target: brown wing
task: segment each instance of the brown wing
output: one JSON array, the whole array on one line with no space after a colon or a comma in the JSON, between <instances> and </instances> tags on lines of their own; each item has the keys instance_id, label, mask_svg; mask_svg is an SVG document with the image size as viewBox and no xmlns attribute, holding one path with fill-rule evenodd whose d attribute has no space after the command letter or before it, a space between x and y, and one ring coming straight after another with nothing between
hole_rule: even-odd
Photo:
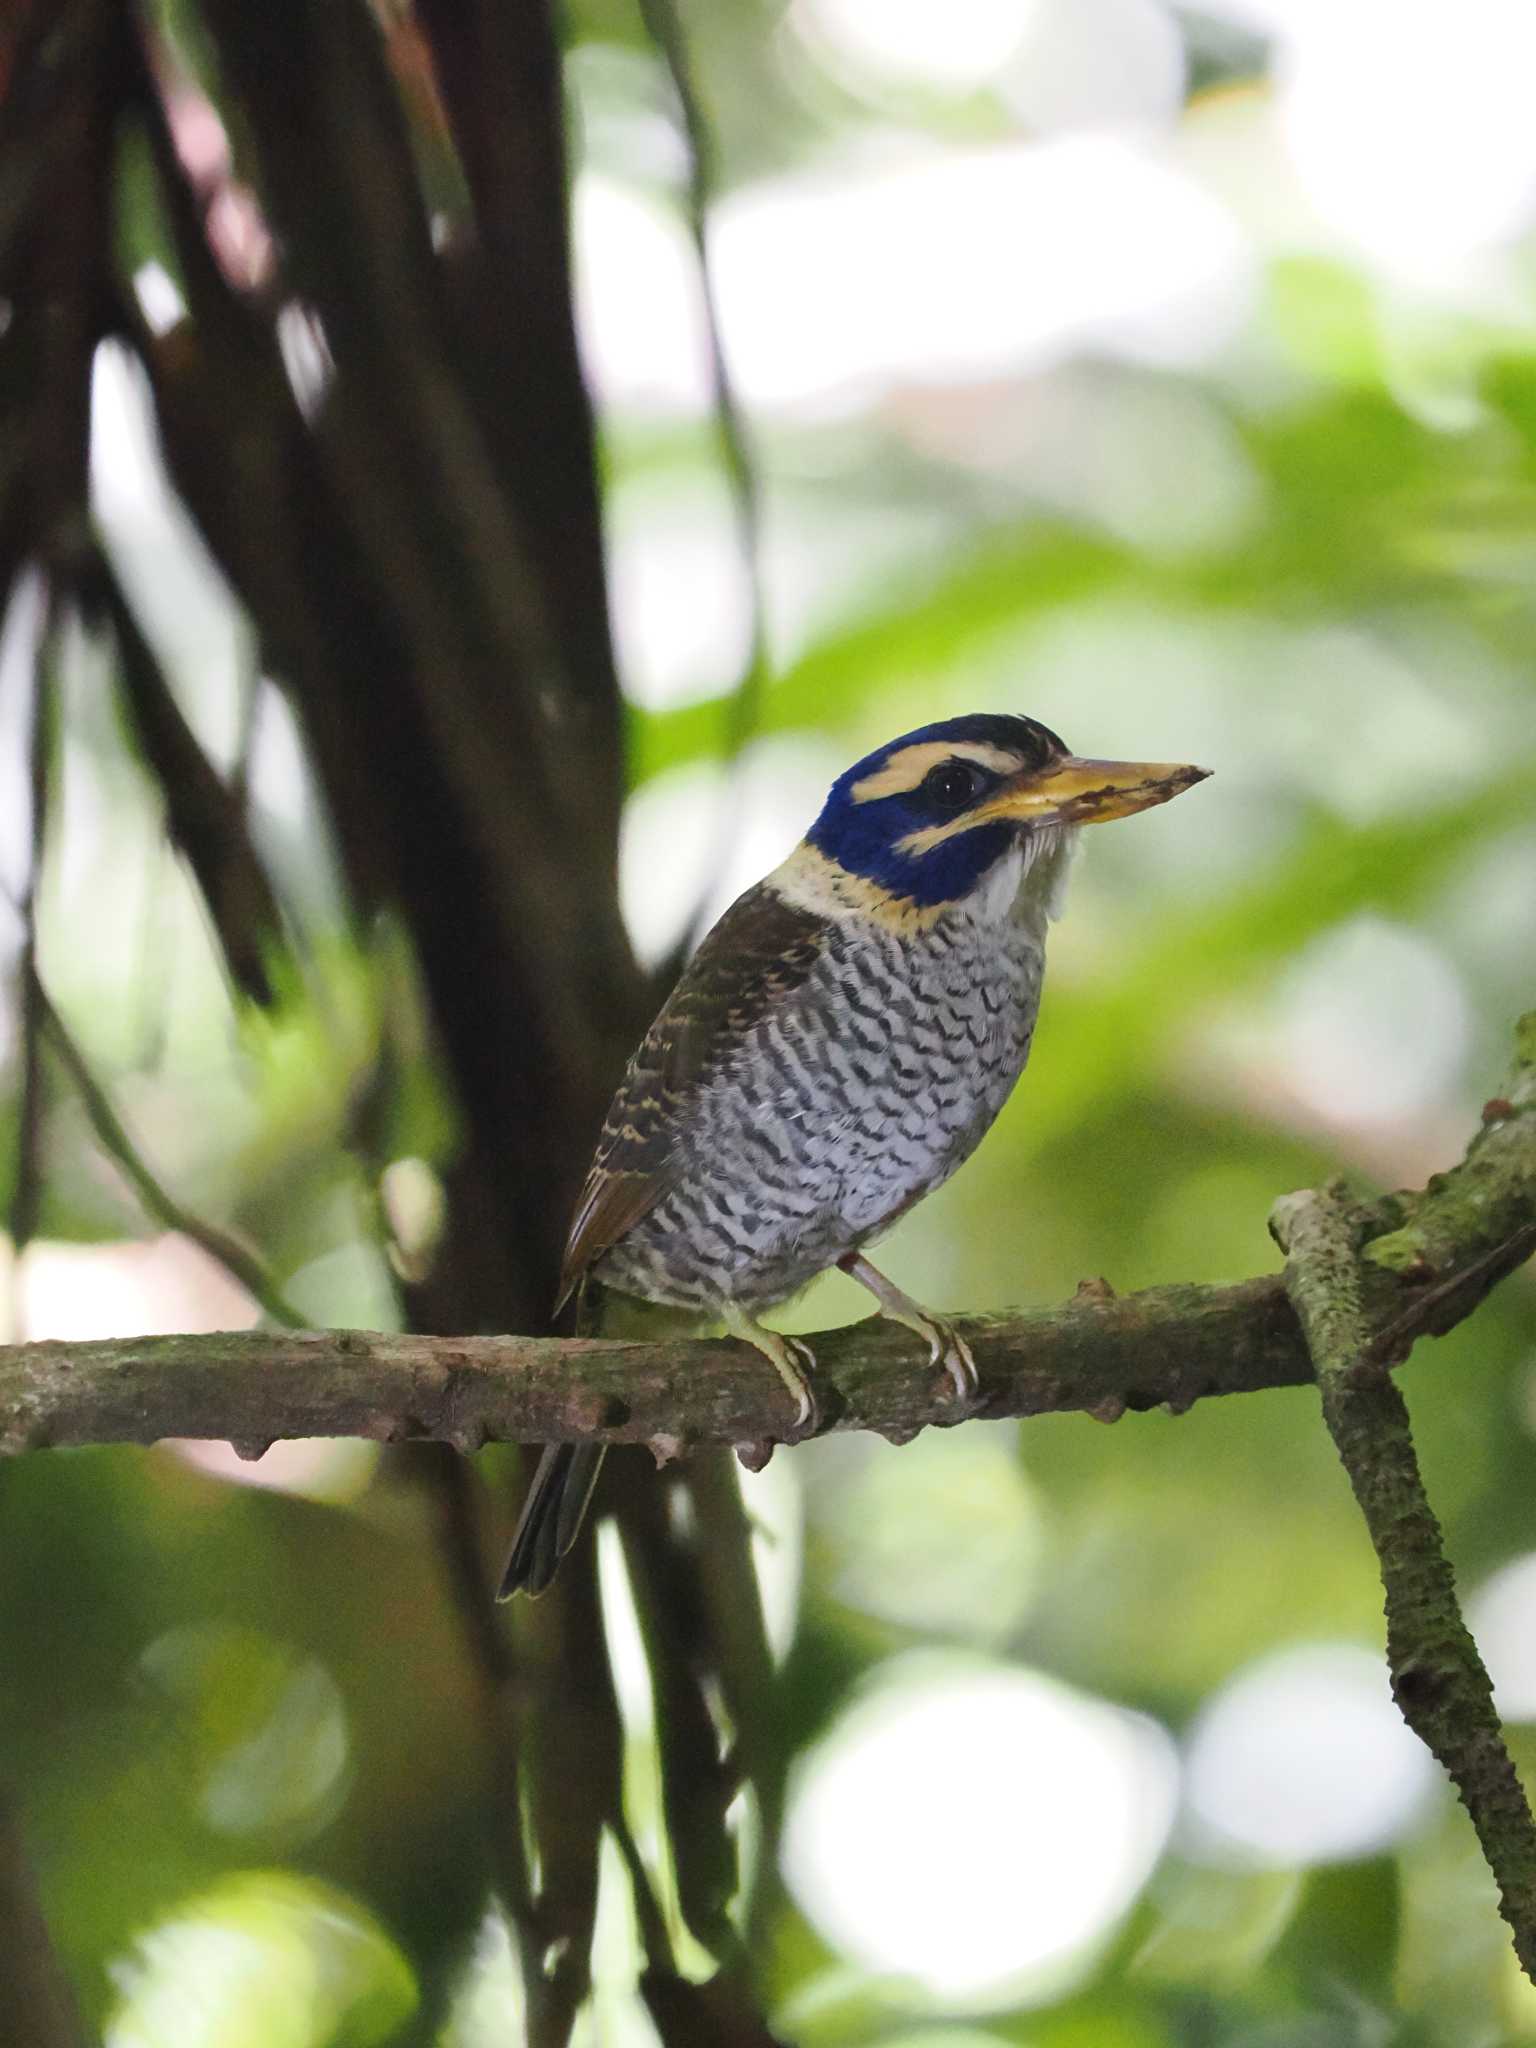
<instances>
[{"instance_id":1,"label":"brown wing","mask_svg":"<svg viewBox=\"0 0 1536 2048\"><path fill-rule=\"evenodd\" d=\"M565 1251L557 1307L567 1299L586 1269L644 1216L672 1184L679 1130L697 1091L742 1042L759 1017L802 984L821 953L829 926L827 920L789 905L761 883L746 892L718 921L692 959L631 1061L605 1121L596 1154L574 1213Z\"/></svg>"}]
</instances>

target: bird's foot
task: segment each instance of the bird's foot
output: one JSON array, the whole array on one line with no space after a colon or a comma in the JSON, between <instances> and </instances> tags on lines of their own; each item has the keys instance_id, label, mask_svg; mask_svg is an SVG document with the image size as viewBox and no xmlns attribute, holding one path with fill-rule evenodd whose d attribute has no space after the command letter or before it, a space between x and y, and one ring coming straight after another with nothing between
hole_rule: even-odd
<instances>
[{"instance_id":1,"label":"bird's foot","mask_svg":"<svg viewBox=\"0 0 1536 2048\"><path fill-rule=\"evenodd\" d=\"M821 1424L821 1414L812 1379L816 1369L816 1360L811 1348L800 1339L769 1329L739 1307L728 1305L723 1313L727 1328L732 1335L750 1344L771 1361L796 1407L791 1433L795 1440L816 1434Z\"/></svg>"},{"instance_id":2,"label":"bird's foot","mask_svg":"<svg viewBox=\"0 0 1536 2048\"><path fill-rule=\"evenodd\" d=\"M913 1318L897 1318L930 1340L929 1364L935 1367L942 1366L953 1388L956 1399L968 1408L975 1402L979 1389L979 1376L974 1357L967 1341L947 1319L923 1312Z\"/></svg>"},{"instance_id":3,"label":"bird's foot","mask_svg":"<svg viewBox=\"0 0 1536 2048\"><path fill-rule=\"evenodd\" d=\"M851 1254L839 1262L841 1269L875 1295L882 1316L914 1331L929 1344L929 1365L943 1368L958 1403L968 1410L975 1403L979 1388L978 1370L968 1342L948 1320L923 1308L881 1274L862 1254Z\"/></svg>"},{"instance_id":4,"label":"bird's foot","mask_svg":"<svg viewBox=\"0 0 1536 2048\"><path fill-rule=\"evenodd\" d=\"M912 1330L929 1343L929 1365L944 1370L958 1402L968 1409L976 1401L979 1387L979 1377L974 1357L966 1340L947 1319L915 1307L909 1311L882 1306L880 1314Z\"/></svg>"}]
</instances>

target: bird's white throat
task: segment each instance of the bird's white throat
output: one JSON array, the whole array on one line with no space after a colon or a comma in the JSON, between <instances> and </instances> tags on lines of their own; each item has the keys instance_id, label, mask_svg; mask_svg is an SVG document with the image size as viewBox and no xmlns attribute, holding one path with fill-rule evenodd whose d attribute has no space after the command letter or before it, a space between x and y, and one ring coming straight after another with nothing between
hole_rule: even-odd
<instances>
[{"instance_id":1,"label":"bird's white throat","mask_svg":"<svg viewBox=\"0 0 1536 2048\"><path fill-rule=\"evenodd\" d=\"M1059 918L1064 908L1066 888L1079 838L1078 828L1066 826L1043 826L1029 833L995 863L965 902L964 908L977 923L992 924L1014 921L1043 927L1047 921Z\"/></svg>"}]
</instances>

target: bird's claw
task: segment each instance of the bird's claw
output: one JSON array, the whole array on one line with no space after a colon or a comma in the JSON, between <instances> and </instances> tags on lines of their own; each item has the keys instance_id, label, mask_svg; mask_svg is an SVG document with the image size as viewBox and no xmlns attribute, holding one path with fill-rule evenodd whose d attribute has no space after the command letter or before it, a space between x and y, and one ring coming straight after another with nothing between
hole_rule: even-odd
<instances>
[{"instance_id":1,"label":"bird's claw","mask_svg":"<svg viewBox=\"0 0 1536 2048\"><path fill-rule=\"evenodd\" d=\"M812 1381L817 1365L814 1353L808 1344L794 1337L785 1337L784 1342L789 1358L780 1368L786 1387L797 1401L797 1413L793 1428L797 1438L817 1434L821 1424L821 1412Z\"/></svg>"},{"instance_id":2,"label":"bird's claw","mask_svg":"<svg viewBox=\"0 0 1536 2048\"><path fill-rule=\"evenodd\" d=\"M851 1251L837 1262L842 1270L876 1296L880 1314L920 1335L929 1345L928 1363L935 1368L942 1367L963 1414L976 1403L979 1387L978 1371L969 1344L948 1320L929 1311L902 1292L857 1251Z\"/></svg>"},{"instance_id":3,"label":"bird's claw","mask_svg":"<svg viewBox=\"0 0 1536 2048\"><path fill-rule=\"evenodd\" d=\"M955 1399L968 1408L975 1403L979 1389L979 1376L973 1354L966 1339L947 1321L938 1317L928 1317L929 1362L934 1368L942 1367L953 1389Z\"/></svg>"},{"instance_id":4,"label":"bird's claw","mask_svg":"<svg viewBox=\"0 0 1536 2048\"><path fill-rule=\"evenodd\" d=\"M814 1353L804 1341L767 1328L745 1312L727 1306L725 1320L730 1333L753 1346L772 1363L795 1406L795 1418L787 1437L791 1442L817 1433L821 1425L821 1412L812 1381L817 1368Z\"/></svg>"}]
</instances>

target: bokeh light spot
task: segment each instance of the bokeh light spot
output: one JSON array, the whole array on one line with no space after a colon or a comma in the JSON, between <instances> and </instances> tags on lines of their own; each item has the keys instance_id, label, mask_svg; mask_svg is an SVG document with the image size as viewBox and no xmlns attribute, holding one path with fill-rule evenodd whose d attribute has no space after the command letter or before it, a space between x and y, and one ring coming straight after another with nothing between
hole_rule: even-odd
<instances>
[{"instance_id":1,"label":"bokeh light spot","mask_svg":"<svg viewBox=\"0 0 1536 2048\"><path fill-rule=\"evenodd\" d=\"M1503 1718L1522 1721L1536 1720L1536 1555L1535 1551L1512 1560L1485 1582L1468 1606L1468 1621L1494 1684L1496 1709Z\"/></svg>"},{"instance_id":2,"label":"bokeh light spot","mask_svg":"<svg viewBox=\"0 0 1536 2048\"><path fill-rule=\"evenodd\" d=\"M821 1541L830 1548L831 1582L841 1598L882 1619L978 1644L1002 1643L1011 1637L1033 1604L1041 1552L1040 1508L1019 1459L1014 1427L976 1425L961 1432L929 1431L899 1450L874 1438L828 1443L815 1469L833 1482L814 1486L812 1496Z\"/></svg>"},{"instance_id":3,"label":"bokeh light spot","mask_svg":"<svg viewBox=\"0 0 1536 2048\"><path fill-rule=\"evenodd\" d=\"M1388 1847L1414 1822L1434 1783L1433 1762L1397 1714L1382 1659L1363 1650L1339 1645L1290 1649L1261 1660L1239 1674L1213 1699L1195 1724L1188 1748L1186 1795L1195 1846L1213 1855L1284 1867L1365 1857Z\"/></svg>"},{"instance_id":4,"label":"bokeh light spot","mask_svg":"<svg viewBox=\"0 0 1536 2048\"><path fill-rule=\"evenodd\" d=\"M417 2005L413 1975L399 1950L359 1904L331 1886L275 1872L253 1871L232 1875L181 1907L139 1939L131 1955L111 1968L121 1999L105 2031L105 2048L333 2048L369 2048L392 2039Z\"/></svg>"},{"instance_id":5,"label":"bokeh light spot","mask_svg":"<svg viewBox=\"0 0 1536 2048\"><path fill-rule=\"evenodd\" d=\"M982 2005L1006 2002L1034 1986L1056 1989L1130 1904L1162 1849L1177 1792L1173 1745L1157 1725L1025 1669L916 1654L887 1665L878 1686L849 1710L805 1766L793 1793L785 1842L785 1873L801 1905L825 1936L866 1968L912 1981L933 1997Z\"/></svg>"},{"instance_id":6,"label":"bokeh light spot","mask_svg":"<svg viewBox=\"0 0 1536 2048\"><path fill-rule=\"evenodd\" d=\"M1286 976L1280 1001L1287 1079L1296 1096L1326 1118L1351 1123L1396 1123L1423 1113L1444 1098L1459 1074L1469 1043L1470 1019L1462 982L1447 955L1411 929L1366 914L1321 938Z\"/></svg>"},{"instance_id":7,"label":"bokeh light spot","mask_svg":"<svg viewBox=\"0 0 1536 2048\"><path fill-rule=\"evenodd\" d=\"M1155 0L1037 0L1028 11L1024 38L1004 83L1004 95L1033 133L1114 124L1170 126L1181 111L1186 81L1183 42L1170 10ZM939 20L947 10L930 10Z\"/></svg>"},{"instance_id":8,"label":"bokeh light spot","mask_svg":"<svg viewBox=\"0 0 1536 2048\"><path fill-rule=\"evenodd\" d=\"M175 1713L198 1808L206 1825L224 1834L279 1836L288 1841L305 1839L331 1818L345 1789L350 1743L346 1711L337 1685L323 1665L256 1631L209 1622L175 1629L157 1638L142 1654L139 1667Z\"/></svg>"},{"instance_id":9,"label":"bokeh light spot","mask_svg":"<svg viewBox=\"0 0 1536 2048\"><path fill-rule=\"evenodd\" d=\"M929 91L963 92L977 89L993 78L1018 47L1031 7L1016 0L951 0L940 10L928 0L882 0L874 7L865 0L797 0L790 18L811 49L838 71L857 79L863 72L910 82Z\"/></svg>"}]
</instances>

